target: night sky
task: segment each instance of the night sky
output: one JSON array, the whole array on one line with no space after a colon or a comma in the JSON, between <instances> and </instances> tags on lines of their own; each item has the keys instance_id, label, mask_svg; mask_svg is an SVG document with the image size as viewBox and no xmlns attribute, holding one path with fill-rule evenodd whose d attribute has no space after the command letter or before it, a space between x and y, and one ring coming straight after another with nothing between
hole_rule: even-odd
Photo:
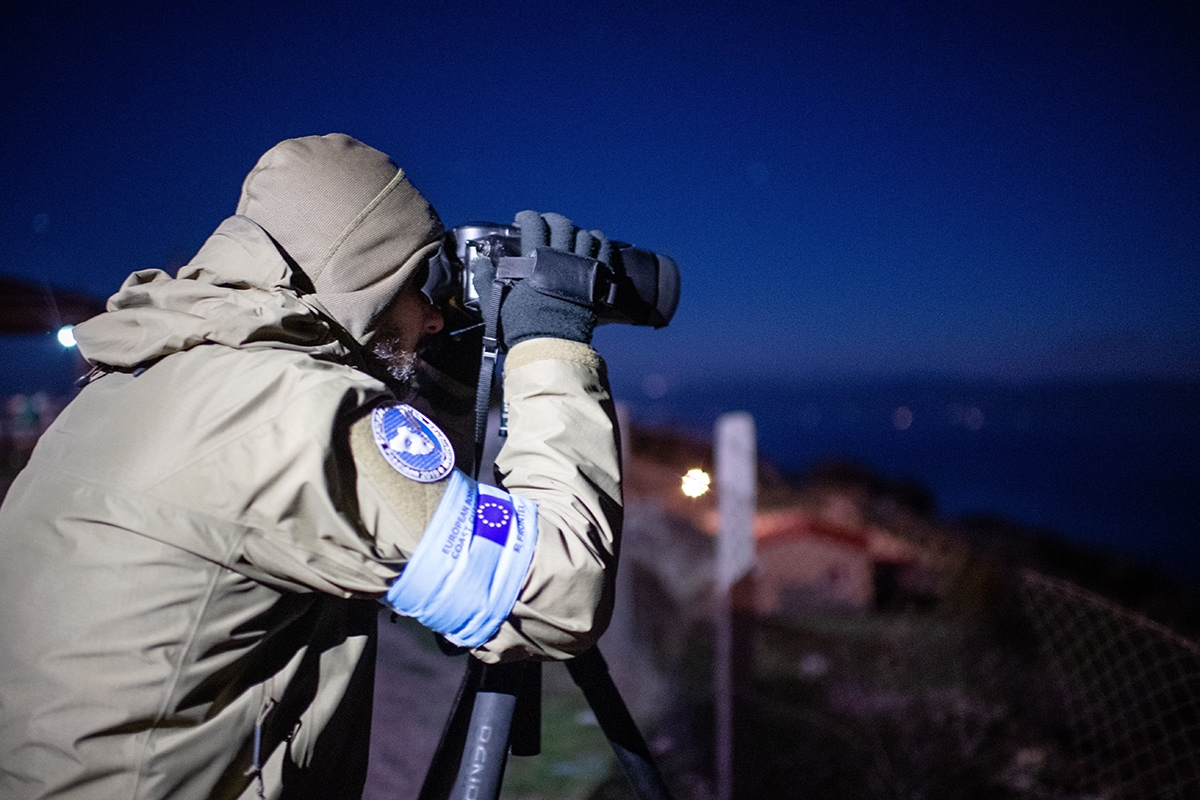
<instances>
[{"instance_id":1,"label":"night sky","mask_svg":"<svg viewBox=\"0 0 1200 800\"><path fill-rule=\"evenodd\" d=\"M674 256L683 269L683 301L673 325L661 331L606 328L596 338L617 377L665 386L705 376L738 378L927 375L1005 380L1110 376L1200 377L1200 14L1195 2L839 3L426 3L178 2L68 3L9 2L0 13L0 181L0 272L108 296L133 269L179 267L234 207L242 179L263 151L288 136L344 131L392 155L450 225L483 219L507 221L522 208L562 212L589 228ZM0 350L13 378L43 350L47 340L7 339Z\"/></svg>"}]
</instances>

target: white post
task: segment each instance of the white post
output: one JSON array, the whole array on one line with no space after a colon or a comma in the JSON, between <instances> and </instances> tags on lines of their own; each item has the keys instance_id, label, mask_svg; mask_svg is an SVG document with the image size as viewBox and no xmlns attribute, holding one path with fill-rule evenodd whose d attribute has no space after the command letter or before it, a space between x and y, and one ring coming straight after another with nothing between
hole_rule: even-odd
<instances>
[{"instance_id":1,"label":"white post","mask_svg":"<svg viewBox=\"0 0 1200 800\"><path fill-rule=\"evenodd\" d=\"M748 766L745 762L748 725L746 705L736 702L750 682L749 670L753 656L747 650L753 630L745 630L744 614L752 609L740 608L735 616L735 601L752 603L753 585L750 579L756 560L754 533L757 475L756 433L753 419L748 413L736 412L723 415L717 420L714 433L716 482L720 526L717 538L715 576L716 645L714 686L716 709L716 800L739 800L746 795Z\"/></svg>"}]
</instances>

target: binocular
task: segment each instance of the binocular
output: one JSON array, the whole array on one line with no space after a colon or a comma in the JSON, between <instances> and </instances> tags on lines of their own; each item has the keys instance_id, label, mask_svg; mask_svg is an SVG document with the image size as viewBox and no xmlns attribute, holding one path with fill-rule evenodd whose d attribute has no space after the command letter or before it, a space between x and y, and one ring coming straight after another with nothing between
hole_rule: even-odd
<instances>
[{"instance_id":1,"label":"binocular","mask_svg":"<svg viewBox=\"0 0 1200 800\"><path fill-rule=\"evenodd\" d=\"M421 291L435 304L460 310L475 321L483 316L473 282L478 259L489 259L499 281L528 280L538 292L593 308L599 324L620 323L659 328L666 326L674 315L679 300L680 274L674 259L620 242L612 242L609 263L544 247L522 256L519 227L480 221L449 230L439 251L430 259L427 279Z\"/></svg>"}]
</instances>

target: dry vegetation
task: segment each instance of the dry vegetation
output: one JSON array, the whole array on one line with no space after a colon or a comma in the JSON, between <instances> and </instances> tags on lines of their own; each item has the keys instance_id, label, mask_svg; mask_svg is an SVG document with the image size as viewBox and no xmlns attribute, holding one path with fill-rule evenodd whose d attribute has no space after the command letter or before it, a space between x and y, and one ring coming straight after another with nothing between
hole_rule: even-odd
<instances>
[{"instance_id":1,"label":"dry vegetation","mask_svg":"<svg viewBox=\"0 0 1200 800\"><path fill-rule=\"evenodd\" d=\"M1096 785L1089 746L1069 724L1067 677L1050 661L1021 603L1021 574L1030 569L1067 579L1189 636L1200 622L1195 597L1144 568L993 517L939 518L932 495L918 485L881 476L859 465L830 462L789 480L767 465L760 474L760 508L801 507L816 515L836 513L843 524L878 527L912 545L918 557L909 581L889 584L868 609L815 603L759 619L756 625L752 709L757 796L787 798L1066 798L1187 796L1134 781L1124 787ZM678 491L679 476L689 467L712 468L708 445L674 432L635 431L631 443L629 528L623 568L634 574L626 585L637 629L631 650L616 648L639 676L622 684L635 706L652 708L645 719L661 747L661 761L681 797L707 797L712 785L711 631L706 583L681 577L681 573L710 567L713 500L687 501ZM596 797L628 797L618 780L597 789ZM643 686L653 686L654 697L644 697Z\"/></svg>"}]
</instances>

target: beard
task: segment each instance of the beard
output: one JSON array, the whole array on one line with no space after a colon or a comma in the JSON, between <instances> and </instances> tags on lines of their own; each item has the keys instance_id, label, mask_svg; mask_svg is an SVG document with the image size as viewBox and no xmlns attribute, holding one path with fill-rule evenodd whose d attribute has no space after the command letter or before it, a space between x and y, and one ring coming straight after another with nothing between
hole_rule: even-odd
<instances>
[{"instance_id":1,"label":"beard","mask_svg":"<svg viewBox=\"0 0 1200 800\"><path fill-rule=\"evenodd\" d=\"M380 331L367 348L375 363L375 366L386 374L386 380L398 398L405 399L413 390L417 373L417 356L416 351L402 347L397 336L386 331Z\"/></svg>"}]
</instances>

